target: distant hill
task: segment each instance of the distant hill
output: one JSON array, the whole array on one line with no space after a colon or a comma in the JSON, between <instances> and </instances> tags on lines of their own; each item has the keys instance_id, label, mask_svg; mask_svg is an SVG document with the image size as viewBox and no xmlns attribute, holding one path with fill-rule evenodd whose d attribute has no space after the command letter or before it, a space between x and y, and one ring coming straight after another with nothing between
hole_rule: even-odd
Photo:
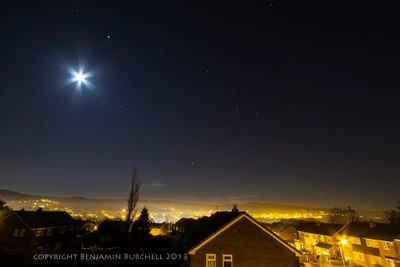
<instances>
[{"instance_id":1,"label":"distant hill","mask_svg":"<svg viewBox=\"0 0 400 267\"><path fill-rule=\"evenodd\" d=\"M0 189L0 198L6 201L30 200L45 198L64 202L69 204L78 203L96 205L107 205L121 203L125 203L126 200L122 199L94 199L77 196L69 197L56 197L42 196L26 194L8 190ZM288 205L271 203L257 202L249 202L245 203L242 203L238 205L240 209L255 212L265 212L266 210L270 212L281 211L285 211L312 210L316 210L318 209L309 208L293 205ZM167 205L171 206L180 206L182 205L186 206L200 207L210 209L216 209L215 204L209 203L190 202L152 199L141 199L140 202L144 205L159 205L163 206ZM221 210L228 210L232 209L232 203L221 203L217 208Z\"/></svg>"},{"instance_id":2,"label":"distant hill","mask_svg":"<svg viewBox=\"0 0 400 267\"><path fill-rule=\"evenodd\" d=\"M2 189L0 189L0 198L6 201L15 200L21 200L32 199L36 199L40 197L41 196L30 195L8 190Z\"/></svg>"},{"instance_id":3,"label":"distant hill","mask_svg":"<svg viewBox=\"0 0 400 267\"><path fill-rule=\"evenodd\" d=\"M44 198L60 202L60 207L68 207L77 210L94 211L103 210L120 211L126 207L126 199L95 199L76 196L72 197L54 197L31 195L8 190L0 189L0 198L6 201L10 207L21 208L16 206L16 202L27 200L36 200ZM154 213L167 215L165 214L180 214L179 217L198 217L208 215L218 210L232 210L232 203L222 203L188 202L176 200L154 199L140 199L137 205L138 210L145 206ZM239 210L246 211L252 214L279 213L314 212L322 211L327 212L330 208L312 208L295 205L258 202L247 202L245 203L237 203ZM357 210L358 213L366 218L372 218L378 216L382 216L382 212L378 211L364 210ZM25 206L22 208L30 208Z\"/></svg>"}]
</instances>

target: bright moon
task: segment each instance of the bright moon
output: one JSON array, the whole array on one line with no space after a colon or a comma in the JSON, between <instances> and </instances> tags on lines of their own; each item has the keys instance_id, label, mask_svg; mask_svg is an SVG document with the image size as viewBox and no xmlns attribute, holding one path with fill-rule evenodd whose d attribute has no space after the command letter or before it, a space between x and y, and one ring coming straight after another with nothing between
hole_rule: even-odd
<instances>
[{"instance_id":1,"label":"bright moon","mask_svg":"<svg viewBox=\"0 0 400 267\"><path fill-rule=\"evenodd\" d=\"M95 75L93 71L85 71L84 67L82 66L81 66L77 69L75 69L70 66L68 66L67 71L69 72L70 76L67 81L68 84L75 84L75 90L77 91L81 91L82 87L86 88L87 89L92 90L94 87L93 83L90 80L91 77Z\"/></svg>"},{"instance_id":2,"label":"bright moon","mask_svg":"<svg viewBox=\"0 0 400 267\"><path fill-rule=\"evenodd\" d=\"M74 76L74 81L75 81L79 83L86 83L86 75L81 72L79 73L75 73Z\"/></svg>"}]
</instances>

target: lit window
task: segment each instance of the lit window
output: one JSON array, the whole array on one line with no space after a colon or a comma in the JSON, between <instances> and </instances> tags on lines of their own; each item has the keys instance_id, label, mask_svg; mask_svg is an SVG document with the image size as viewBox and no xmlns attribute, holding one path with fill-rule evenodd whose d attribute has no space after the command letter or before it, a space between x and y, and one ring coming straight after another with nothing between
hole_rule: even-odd
<instances>
[{"instance_id":1,"label":"lit window","mask_svg":"<svg viewBox=\"0 0 400 267\"><path fill-rule=\"evenodd\" d=\"M14 237L18 237L19 235L19 230L17 227L14 231L13 235Z\"/></svg>"},{"instance_id":2,"label":"lit window","mask_svg":"<svg viewBox=\"0 0 400 267\"><path fill-rule=\"evenodd\" d=\"M233 267L233 258L231 254L223 254L223 267Z\"/></svg>"},{"instance_id":3,"label":"lit window","mask_svg":"<svg viewBox=\"0 0 400 267\"><path fill-rule=\"evenodd\" d=\"M395 267L396 266L394 260L390 259L386 259L386 265L389 267Z\"/></svg>"},{"instance_id":4,"label":"lit window","mask_svg":"<svg viewBox=\"0 0 400 267\"><path fill-rule=\"evenodd\" d=\"M350 237L350 243L353 244L361 245L361 243L360 238L356 237Z\"/></svg>"},{"instance_id":5,"label":"lit window","mask_svg":"<svg viewBox=\"0 0 400 267\"><path fill-rule=\"evenodd\" d=\"M21 229L20 233L20 237L24 237L26 232L26 229Z\"/></svg>"},{"instance_id":6,"label":"lit window","mask_svg":"<svg viewBox=\"0 0 400 267\"><path fill-rule=\"evenodd\" d=\"M216 254L206 254L206 267L216 267Z\"/></svg>"},{"instance_id":7,"label":"lit window","mask_svg":"<svg viewBox=\"0 0 400 267\"><path fill-rule=\"evenodd\" d=\"M379 244L377 240L366 239L367 246L372 247L379 248Z\"/></svg>"},{"instance_id":8,"label":"lit window","mask_svg":"<svg viewBox=\"0 0 400 267\"><path fill-rule=\"evenodd\" d=\"M40 229L36 230L35 236L38 237L44 236L44 229Z\"/></svg>"},{"instance_id":9,"label":"lit window","mask_svg":"<svg viewBox=\"0 0 400 267\"><path fill-rule=\"evenodd\" d=\"M353 255L353 259L356 260L361 261L365 261L365 254L358 252L354 251L352 253Z\"/></svg>"},{"instance_id":10,"label":"lit window","mask_svg":"<svg viewBox=\"0 0 400 267\"><path fill-rule=\"evenodd\" d=\"M383 245L386 250L391 250L392 246L392 243L390 242L383 242Z\"/></svg>"},{"instance_id":11,"label":"lit window","mask_svg":"<svg viewBox=\"0 0 400 267\"><path fill-rule=\"evenodd\" d=\"M372 255L368 255L368 257L370 264L373 264L371 265L377 264L382 265L382 258L377 256Z\"/></svg>"}]
</instances>

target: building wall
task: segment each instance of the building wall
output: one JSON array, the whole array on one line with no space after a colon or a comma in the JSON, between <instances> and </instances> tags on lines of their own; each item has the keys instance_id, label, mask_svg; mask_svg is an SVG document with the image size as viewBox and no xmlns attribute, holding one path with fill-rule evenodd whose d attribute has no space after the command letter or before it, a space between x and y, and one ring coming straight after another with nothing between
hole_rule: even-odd
<instances>
[{"instance_id":1,"label":"building wall","mask_svg":"<svg viewBox=\"0 0 400 267\"><path fill-rule=\"evenodd\" d=\"M385 245L385 241L380 241L379 244L380 255L384 258L386 256L391 258L395 258L397 257L396 248L394 242L389 242L386 247Z\"/></svg>"},{"instance_id":2,"label":"building wall","mask_svg":"<svg viewBox=\"0 0 400 267\"><path fill-rule=\"evenodd\" d=\"M264 267L292 267L297 266L297 258L293 252L251 222L247 218L243 218L237 222L218 236L196 251L196 255L190 255L191 267L206 267L206 254L216 254L216 267L222 267L222 254L233 254L233 266L238 267L247 267L251 266Z\"/></svg>"},{"instance_id":3,"label":"building wall","mask_svg":"<svg viewBox=\"0 0 400 267\"><path fill-rule=\"evenodd\" d=\"M77 244L74 243L76 231L76 226L72 225L68 225L60 227L51 227L30 229L26 225L19 217L14 214L1 221L0 226L0 248L10 249L25 248L34 249L32 250L39 249L45 251L52 251L56 249L68 249L73 247Z\"/></svg>"},{"instance_id":4,"label":"building wall","mask_svg":"<svg viewBox=\"0 0 400 267\"><path fill-rule=\"evenodd\" d=\"M360 241L361 244L350 244L343 248L351 254L351 262L359 266L366 266L364 267L377 266L371 261L371 257L377 257L381 259L382 266L387 267L393 267L386 262L386 257L393 258L397 258L397 262L400 260L399 255L397 252L398 246L393 242L389 249L385 248L384 241L377 240L378 244L378 247L372 247L368 246L365 239L361 238ZM400 266L398 262L395 266L398 267Z\"/></svg>"},{"instance_id":5,"label":"building wall","mask_svg":"<svg viewBox=\"0 0 400 267\"><path fill-rule=\"evenodd\" d=\"M28 246L30 242L32 235L31 231L28 228L18 217L13 214L1 221L0 226L0 247L11 248L18 248ZM15 229L18 229L18 232L15 232Z\"/></svg>"},{"instance_id":6,"label":"building wall","mask_svg":"<svg viewBox=\"0 0 400 267\"><path fill-rule=\"evenodd\" d=\"M303 244L304 249L312 253L314 252L314 247L319 241L319 236L318 234L303 232L299 232L300 240Z\"/></svg>"}]
</instances>

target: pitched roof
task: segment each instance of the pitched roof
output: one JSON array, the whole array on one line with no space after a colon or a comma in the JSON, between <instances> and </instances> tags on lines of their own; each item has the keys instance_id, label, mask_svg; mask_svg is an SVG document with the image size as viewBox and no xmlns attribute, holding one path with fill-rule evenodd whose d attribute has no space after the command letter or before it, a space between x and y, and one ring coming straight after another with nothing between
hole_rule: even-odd
<instances>
[{"instance_id":1,"label":"pitched roof","mask_svg":"<svg viewBox=\"0 0 400 267\"><path fill-rule=\"evenodd\" d=\"M310 233L322 235L331 236L335 235L342 227L343 229L343 225L339 224L326 223L306 222L308 223L304 223L300 224L296 227L297 231Z\"/></svg>"},{"instance_id":2,"label":"pitched roof","mask_svg":"<svg viewBox=\"0 0 400 267\"><path fill-rule=\"evenodd\" d=\"M14 214L18 216L28 227L32 229L37 228L43 228L61 226L72 225L76 222L67 212L61 211L14 211Z\"/></svg>"},{"instance_id":3,"label":"pitched roof","mask_svg":"<svg viewBox=\"0 0 400 267\"><path fill-rule=\"evenodd\" d=\"M369 239L375 239L379 240L392 241L400 236L400 225L381 223L356 222L355 222L347 225L339 232L340 235L344 235L357 237Z\"/></svg>"},{"instance_id":4,"label":"pitched roof","mask_svg":"<svg viewBox=\"0 0 400 267\"><path fill-rule=\"evenodd\" d=\"M186 226L186 225L191 223L195 221L195 219L191 218L182 218L178 220L175 224L177 226Z\"/></svg>"},{"instance_id":5,"label":"pitched roof","mask_svg":"<svg viewBox=\"0 0 400 267\"><path fill-rule=\"evenodd\" d=\"M289 226L290 226L294 227L293 226L289 224L278 223L274 223L270 224L261 224L270 230L276 233L281 233L286 230Z\"/></svg>"},{"instance_id":6,"label":"pitched roof","mask_svg":"<svg viewBox=\"0 0 400 267\"><path fill-rule=\"evenodd\" d=\"M209 218L219 219L219 221L215 224L219 226L215 228L213 232L207 236L207 238L200 242L189 250L189 254L195 254L198 249L199 249L213 239L236 223L243 218L247 219L262 230L267 234L268 234L275 239L284 246L290 250L297 255L301 255L302 253L290 245L274 233L263 226L248 214L244 212L218 212ZM224 219L226 223L221 224Z\"/></svg>"}]
</instances>

